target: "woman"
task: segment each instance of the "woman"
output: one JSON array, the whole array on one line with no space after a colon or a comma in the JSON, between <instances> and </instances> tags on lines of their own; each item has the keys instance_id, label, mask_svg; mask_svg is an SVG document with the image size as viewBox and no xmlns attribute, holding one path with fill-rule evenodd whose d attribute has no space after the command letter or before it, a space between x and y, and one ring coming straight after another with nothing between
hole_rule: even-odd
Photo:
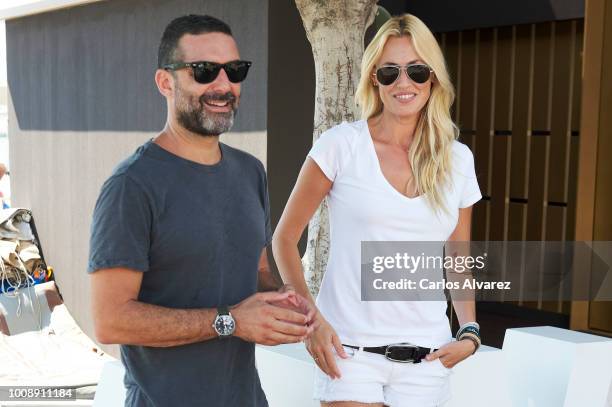
<instances>
[{"instance_id":1,"label":"woman","mask_svg":"<svg viewBox=\"0 0 612 407\"><path fill-rule=\"evenodd\" d=\"M411 15L393 18L383 25L364 53L356 100L364 120L341 124L323 133L308 155L273 238L274 255L284 281L294 286L297 292L312 301L303 274L297 243L307 223L324 197L328 196L331 236L330 257L317 301L316 328L306 342L308 350L320 369L315 380L315 396L323 406L437 406L449 399L448 377L451 367L475 352L480 343L479 328L476 322L474 301L453 301L461 328L455 342L451 336L445 301L361 301L360 270L360 246L362 241L466 241L470 240L471 206L481 198L475 175L473 157L469 149L456 140L458 131L449 114L454 96L442 53L433 35L419 19ZM407 342L419 346L391 347L387 345Z\"/></svg>"}]
</instances>

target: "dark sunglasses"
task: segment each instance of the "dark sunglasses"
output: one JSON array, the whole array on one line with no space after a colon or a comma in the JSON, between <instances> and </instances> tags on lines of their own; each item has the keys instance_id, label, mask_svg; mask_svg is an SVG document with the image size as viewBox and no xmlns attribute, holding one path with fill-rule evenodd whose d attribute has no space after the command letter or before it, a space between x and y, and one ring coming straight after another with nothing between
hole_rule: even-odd
<instances>
[{"instance_id":1,"label":"dark sunglasses","mask_svg":"<svg viewBox=\"0 0 612 407\"><path fill-rule=\"evenodd\" d=\"M400 76L403 69L406 73L408 78L418 84L424 84L429 80L433 71L427 64L409 64L405 66L395 65L386 65L377 69L374 75L379 83L384 86L392 85Z\"/></svg>"},{"instance_id":2,"label":"dark sunglasses","mask_svg":"<svg viewBox=\"0 0 612 407\"><path fill-rule=\"evenodd\" d=\"M168 70L177 70L191 67L195 81L201 84L207 84L213 82L217 77L221 69L225 71L229 80L233 83L238 83L244 81L252 62L241 60L237 60L221 64L213 62L204 61L192 62L185 62L169 64L164 66L163 69Z\"/></svg>"}]
</instances>

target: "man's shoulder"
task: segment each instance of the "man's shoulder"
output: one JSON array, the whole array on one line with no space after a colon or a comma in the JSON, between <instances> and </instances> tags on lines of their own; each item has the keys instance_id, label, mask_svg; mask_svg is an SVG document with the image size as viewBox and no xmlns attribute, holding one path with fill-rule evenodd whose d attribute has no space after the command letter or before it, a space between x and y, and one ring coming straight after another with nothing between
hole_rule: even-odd
<instances>
[{"instance_id":1,"label":"man's shoulder","mask_svg":"<svg viewBox=\"0 0 612 407\"><path fill-rule=\"evenodd\" d=\"M234 162L241 167L250 170L257 170L257 171L265 174L265 169L263 164L258 158L251 154L247 152L231 146L221 142L224 153L227 154L229 159Z\"/></svg>"},{"instance_id":2,"label":"man's shoulder","mask_svg":"<svg viewBox=\"0 0 612 407\"><path fill-rule=\"evenodd\" d=\"M154 168L156 168L155 162L150 159L146 154L146 152L150 147L151 140L139 146L131 155L130 155L118 163L114 168L109 178L109 179L118 178L129 178L136 182L142 182L144 178L150 177Z\"/></svg>"}]
</instances>

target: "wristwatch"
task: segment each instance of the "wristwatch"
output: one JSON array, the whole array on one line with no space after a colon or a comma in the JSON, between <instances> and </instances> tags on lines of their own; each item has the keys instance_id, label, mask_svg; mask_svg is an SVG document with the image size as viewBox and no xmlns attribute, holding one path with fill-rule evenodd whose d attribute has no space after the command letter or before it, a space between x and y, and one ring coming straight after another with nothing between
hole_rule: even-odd
<instances>
[{"instance_id":1,"label":"wristwatch","mask_svg":"<svg viewBox=\"0 0 612 407\"><path fill-rule=\"evenodd\" d=\"M232 336L235 330L236 326L235 321L230 312L228 306L222 306L217 308L218 313L214 321L212 326L220 338L226 338Z\"/></svg>"}]
</instances>

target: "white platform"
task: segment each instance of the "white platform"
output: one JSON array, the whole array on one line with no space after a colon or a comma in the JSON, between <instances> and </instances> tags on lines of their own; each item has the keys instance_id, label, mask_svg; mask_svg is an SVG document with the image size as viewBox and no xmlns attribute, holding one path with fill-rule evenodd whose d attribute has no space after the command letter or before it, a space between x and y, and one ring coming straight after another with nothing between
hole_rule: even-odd
<instances>
[{"instance_id":1,"label":"white platform","mask_svg":"<svg viewBox=\"0 0 612 407\"><path fill-rule=\"evenodd\" d=\"M452 398L443 407L463 407L467 406L480 407L511 407L510 394L506 384L508 380L506 369L502 368L504 364L504 356L501 349L482 345L476 354L456 365L450 378Z\"/></svg>"},{"instance_id":2,"label":"white platform","mask_svg":"<svg viewBox=\"0 0 612 407\"><path fill-rule=\"evenodd\" d=\"M305 349L304 344L295 344L281 345L274 347L257 345L256 350L256 356L257 366L262 386L268 400L270 407L280 406L303 407L320 407L319 403L312 399L313 389L313 380L316 366Z\"/></svg>"},{"instance_id":3,"label":"white platform","mask_svg":"<svg viewBox=\"0 0 612 407\"><path fill-rule=\"evenodd\" d=\"M612 406L610 402L610 386L612 382L612 339L548 326L510 329L506 331L503 348L509 380L513 405L518 406L585 407Z\"/></svg>"},{"instance_id":4,"label":"white platform","mask_svg":"<svg viewBox=\"0 0 612 407\"><path fill-rule=\"evenodd\" d=\"M126 391L123 381L125 372L123 365L120 361L107 362L104 367L97 387L93 405L93 407L124 406Z\"/></svg>"},{"instance_id":5,"label":"white platform","mask_svg":"<svg viewBox=\"0 0 612 407\"><path fill-rule=\"evenodd\" d=\"M452 399L443 407L612 407L612 339L553 327L507 329L503 349L484 346L474 355L454 367L451 379ZM302 343L275 347L257 346L256 351L257 366L264 391L271 407L319 407L318 403L312 400L313 381L315 366ZM123 385L123 368L119 362L110 362L104 369L94 403L94 407L122 405L125 392Z\"/></svg>"}]
</instances>

